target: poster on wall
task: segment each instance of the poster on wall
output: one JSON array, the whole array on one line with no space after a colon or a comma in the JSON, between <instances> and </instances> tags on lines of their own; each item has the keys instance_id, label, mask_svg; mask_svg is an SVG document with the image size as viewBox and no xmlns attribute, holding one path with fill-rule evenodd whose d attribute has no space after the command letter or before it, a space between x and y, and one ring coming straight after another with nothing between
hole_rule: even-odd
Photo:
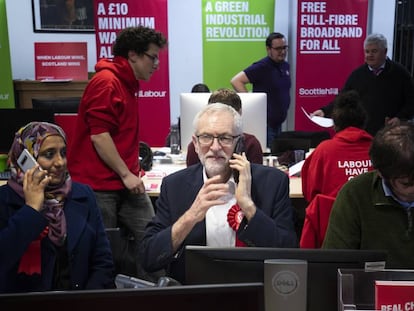
<instances>
[{"instance_id":1,"label":"poster on wall","mask_svg":"<svg viewBox=\"0 0 414 311\"><path fill-rule=\"evenodd\" d=\"M69 81L74 80L88 80L87 63L87 42L34 42L35 50L34 56L35 58L35 79L45 82Z\"/></svg>"},{"instance_id":2,"label":"poster on wall","mask_svg":"<svg viewBox=\"0 0 414 311\"><path fill-rule=\"evenodd\" d=\"M1 69L0 82L0 108L14 108L15 106L13 85L10 53L10 49L8 37L8 28L6 12L6 5L5 0L0 0L0 65Z\"/></svg>"},{"instance_id":3,"label":"poster on wall","mask_svg":"<svg viewBox=\"0 0 414 311\"><path fill-rule=\"evenodd\" d=\"M366 36L367 26L368 0L360 0L338 1L334 0L320 1L310 1L298 0L296 63L295 116L295 130L314 131L327 130L313 122L307 115L332 101L343 86L349 74L364 62L363 43Z\"/></svg>"},{"instance_id":4,"label":"poster on wall","mask_svg":"<svg viewBox=\"0 0 414 311\"><path fill-rule=\"evenodd\" d=\"M230 82L231 78L236 74L252 64L254 62L266 56L265 40L268 35L274 31L274 0L265 0L228 1L202 0L203 76L204 81L199 81L206 83L211 90L223 87L231 87ZM247 85L250 91L251 85Z\"/></svg>"},{"instance_id":5,"label":"poster on wall","mask_svg":"<svg viewBox=\"0 0 414 311\"><path fill-rule=\"evenodd\" d=\"M152 28L163 33L168 39L167 6L167 0L143 0L139 1L133 0L95 0L95 30L97 57L98 60L105 58L113 58L112 51L112 46L119 31L127 27L143 26ZM170 127L170 104L168 51L166 48L160 51L159 56L160 64L157 71L154 72L149 81L140 81L140 90L138 95L140 128L140 140L152 146L164 146Z\"/></svg>"},{"instance_id":6,"label":"poster on wall","mask_svg":"<svg viewBox=\"0 0 414 311\"><path fill-rule=\"evenodd\" d=\"M65 32L69 33L76 32L94 32L93 0L32 0L33 24L34 32Z\"/></svg>"}]
</instances>

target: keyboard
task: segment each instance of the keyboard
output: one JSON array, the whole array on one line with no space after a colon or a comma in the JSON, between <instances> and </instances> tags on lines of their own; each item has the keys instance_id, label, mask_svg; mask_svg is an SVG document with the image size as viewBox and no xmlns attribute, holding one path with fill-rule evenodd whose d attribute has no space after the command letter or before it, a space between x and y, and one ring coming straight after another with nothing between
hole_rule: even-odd
<instances>
[{"instance_id":1,"label":"keyboard","mask_svg":"<svg viewBox=\"0 0 414 311\"><path fill-rule=\"evenodd\" d=\"M11 176L11 172L9 171L3 171L5 172L0 172L0 180L8 180Z\"/></svg>"}]
</instances>

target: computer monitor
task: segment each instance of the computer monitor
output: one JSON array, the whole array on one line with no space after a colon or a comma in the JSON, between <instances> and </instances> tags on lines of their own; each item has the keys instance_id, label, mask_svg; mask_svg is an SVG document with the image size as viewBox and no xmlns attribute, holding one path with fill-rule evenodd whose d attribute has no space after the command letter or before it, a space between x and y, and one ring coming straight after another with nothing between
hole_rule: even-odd
<instances>
[{"instance_id":1,"label":"computer monitor","mask_svg":"<svg viewBox=\"0 0 414 311\"><path fill-rule=\"evenodd\" d=\"M190 285L199 284L209 284L255 282L264 282L264 259L295 259L306 260L308 264L307 289L307 311L337 310L337 278L338 268L360 269L365 267L367 263L379 263L380 266L385 264L387 252L378 250L350 250L316 249L284 248L235 247L225 248L218 248L203 246L186 246L185 255L186 276L185 283Z\"/></svg>"},{"instance_id":2,"label":"computer monitor","mask_svg":"<svg viewBox=\"0 0 414 311\"><path fill-rule=\"evenodd\" d=\"M266 141L267 109L267 97L266 93L253 93L238 93L242 102L242 111L243 131L253 135L258 139L262 147L264 153L266 150ZM195 115L207 105L211 93L180 93L180 123L181 145L182 150L186 150L189 143L190 143L193 132L193 122Z\"/></svg>"},{"instance_id":3,"label":"computer monitor","mask_svg":"<svg viewBox=\"0 0 414 311\"><path fill-rule=\"evenodd\" d=\"M46 110L28 109L10 109L4 108L0 110L0 131L1 135L0 144L0 153L8 153L14 138L15 133L23 126L27 124L32 121L42 121L47 122L54 123L54 115L53 111Z\"/></svg>"},{"instance_id":4,"label":"computer monitor","mask_svg":"<svg viewBox=\"0 0 414 311\"><path fill-rule=\"evenodd\" d=\"M263 301L263 285L259 283L245 283L241 284L232 284L181 286L137 288L97 290L81 290L38 292L10 294L0 294L0 305L2 310L28 310L34 306L39 306L42 311L51 311L96 310L103 311L126 310L177 310L182 311L205 310L215 310L260 311L264 310Z\"/></svg>"}]
</instances>

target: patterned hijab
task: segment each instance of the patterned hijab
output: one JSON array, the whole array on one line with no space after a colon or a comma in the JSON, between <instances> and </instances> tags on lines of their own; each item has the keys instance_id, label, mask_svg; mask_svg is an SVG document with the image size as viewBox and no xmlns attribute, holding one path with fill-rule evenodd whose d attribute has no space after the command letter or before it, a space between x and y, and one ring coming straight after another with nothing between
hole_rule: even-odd
<instances>
[{"instance_id":1,"label":"patterned hijab","mask_svg":"<svg viewBox=\"0 0 414 311\"><path fill-rule=\"evenodd\" d=\"M66 137L62 129L58 126L54 124L45 122L31 122L17 131L9 153L9 157L11 173L11 177L8 184L24 199L23 184L23 178L24 174L17 163L18 157L25 148L37 159L42 144L46 138L53 135L57 135L63 138L66 144ZM48 236L53 243L59 246L64 244L67 230L65 216L63 208L65 198L71 190L72 183L69 173L66 171L66 176L59 185L48 185L45 190L45 197L44 206L41 212L49 221Z\"/></svg>"}]
</instances>

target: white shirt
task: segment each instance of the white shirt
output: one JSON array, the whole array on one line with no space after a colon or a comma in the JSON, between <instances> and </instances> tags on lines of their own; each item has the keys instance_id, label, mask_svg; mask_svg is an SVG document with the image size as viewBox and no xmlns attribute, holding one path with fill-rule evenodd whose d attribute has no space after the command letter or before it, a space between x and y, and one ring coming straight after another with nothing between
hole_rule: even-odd
<instances>
[{"instance_id":1,"label":"white shirt","mask_svg":"<svg viewBox=\"0 0 414 311\"><path fill-rule=\"evenodd\" d=\"M226 204L213 206L207 211L205 219L206 225L206 241L207 246L220 247L224 247L235 246L236 233L230 226L227 220L227 214L229 210L236 202L234 192L232 193L228 193L224 198L227 202ZM206 182L207 177L203 169L203 178ZM230 177L229 183L234 183L234 179ZM235 188L230 187L230 191Z\"/></svg>"}]
</instances>

